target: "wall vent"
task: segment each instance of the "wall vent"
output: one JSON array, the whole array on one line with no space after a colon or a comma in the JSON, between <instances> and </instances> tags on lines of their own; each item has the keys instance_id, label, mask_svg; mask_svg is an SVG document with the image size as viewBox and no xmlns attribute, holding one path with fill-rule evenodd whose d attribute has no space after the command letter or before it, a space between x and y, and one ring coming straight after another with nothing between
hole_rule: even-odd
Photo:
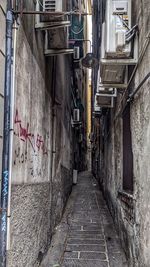
<instances>
[{"instance_id":1,"label":"wall vent","mask_svg":"<svg viewBox=\"0 0 150 267\"><path fill-rule=\"evenodd\" d=\"M43 9L44 11L57 12L62 12L62 0L43 0Z\"/></svg>"},{"instance_id":2,"label":"wall vent","mask_svg":"<svg viewBox=\"0 0 150 267\"><path fill-rule=\"evenodd\" d=\"M113 0L113 14L119 14L120 15L129 13L128 12L128 1L123 1L119 0L121 1L115 0L116 1Z\"/></svg>"}]
</instances>

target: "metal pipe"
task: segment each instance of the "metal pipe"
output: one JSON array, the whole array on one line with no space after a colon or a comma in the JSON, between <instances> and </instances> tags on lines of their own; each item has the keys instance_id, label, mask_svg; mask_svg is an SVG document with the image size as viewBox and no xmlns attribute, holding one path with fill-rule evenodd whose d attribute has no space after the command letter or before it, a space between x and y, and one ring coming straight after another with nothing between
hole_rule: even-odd
<instances>
[{"instance_id":1,"label":"metal pipe","mask_svg":"<svg viewBox=\"0 0 150 267\"><path fill-rule=\"evenodd\" d=\"M129 102L133 101L135 95L140 89L143 85L150 77L150 72L149 72L140 83L136 89L130 94L128 100L127 98L127 103L131 103Z\"/></svg>"},{"instance_id":2,"label":"metal pipe","mask_svg":"<svg viewBox=\"0 0 150 267\"><path fill-rule=\"evenodd\" d=\"M147 80L149 77L150 79L150 72L149 72L140 83L136 89L130 94L128 98L121 114L123 114L126 109L128 105L134 101L134 97L139 90L140 90L143 85Z\"/></svg>"},{"instance_id":3,"label":"metal pipe","mask_svg":"<svg viewBox=\"0 0 150 267\"><path fill-rule=\"evenodd\" d=\"M126 34L127 39L134 30L137 31L138 29L138 25L136 25L138 24L134 25Z\"/></svg>"},{"instance_id":4,"label":"metal pipe","mask_svg":"<svg viewBox=\"0 0 150 267\"><path fill-rule=\"evenodd\" d=\"M21 11L22 10L18 11L15 10L12 12L16 15L22 14L29 15L39 15L37 14L42 15L50 15L54 16L58 17L56 16L60 16L63 15L61 16L70 15L80 15L84 16L91 15L93 14L84 13L76 12L71 11L73 12L59 12L43 11L23 11L25 10Z\"/></svg>"},{"instance_id":5,"label":"metal pipe","mask_svg":"<svg viewBox=\"0 0 150 267\"><path fill-rule=\"evenodd\" d=\"M133 33L127 38L126 39L126 40L127 45L130 41L131 43L131 41L135 36L136 32L134 30Z\"/></svg>"},{"instance_id":6,"label":"metal pipe","mask_svg":"<svg viewBox=\"0 0 150 267\"><path fill-rule=\"evenodd\" d=\"M3 146L2 167L2 176L1 197L1 204L0 225L0 266L2 267L6 267L6 253L7 231L7 217L8 199L9 177L9 158L10 130L10 110L11 88L11 71L12 49L12 33L13 21L12 2L11 0L7 0L6 22L6 49L5 70L5 75L4 96L4 120L3 141Z\"/></svg>"},{"instance_id":7,"label":"metal pipe","mask_svg":"<svg viewBox=\"0 0 150 267\"><path fill-rule=\"evenodd\" d=\"M13 45L13 61L12 80L12 87L11 91L10 112L10 135L9 154L9 180L8 197L8 201L7 220L7 242L6 249L7 251L10 250L10 224L11 212L10 208L11 200L11 192L12 174L12 170L13 152L13 146L14 128L14 107L15 89L15 82L16 66L15 68L16 62L16 48L17 34L18 26L17 28L17 23L16 20L13 28L14 30Z\"/></svg>"}]
</instances>

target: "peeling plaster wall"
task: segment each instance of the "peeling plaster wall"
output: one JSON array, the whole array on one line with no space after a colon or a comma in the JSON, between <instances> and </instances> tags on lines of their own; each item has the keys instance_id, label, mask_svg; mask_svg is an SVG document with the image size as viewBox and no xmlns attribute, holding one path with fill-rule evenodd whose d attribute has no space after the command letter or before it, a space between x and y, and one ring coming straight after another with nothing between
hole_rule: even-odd
<instances>
[{"instance_id":1,"label":"peeling plaster wall","mask_svg":"<svg viewBox=\"0 0 150 267\"><path fill-rule=\"evenodd\" d=\"M123 187L123 145L122 141L123 131L122 119L120 115L116 117L117 113L118 115L121 96L118 97L115 109L111 111L110 127L103 143L104 147L104 152L101 150L102 157L101 162L101 175L100 179L104 194L107 200L109 207L117 226L122 242L122 244L128 256L131 267L150 267L150 196L149 192L150 184L150 170L149 166L150 146L150 78L144 84L136 95L133 103L131 103L131 112L130 110L132 140L133 160L134 186L134 191L133 195L121 194ZM133 9L133 25L137 23L139 27L139 54L141 51L150 27L150 0L132 1ZM131 86L131 91L134 91L150 70L150 43L145 52L145 54L139 66ZM125 103L121 104L123 109ZM101 129L101 136L103 135L102 128ZM101 118L101 126L103 122Z\"/></svg>"}]
</instances>

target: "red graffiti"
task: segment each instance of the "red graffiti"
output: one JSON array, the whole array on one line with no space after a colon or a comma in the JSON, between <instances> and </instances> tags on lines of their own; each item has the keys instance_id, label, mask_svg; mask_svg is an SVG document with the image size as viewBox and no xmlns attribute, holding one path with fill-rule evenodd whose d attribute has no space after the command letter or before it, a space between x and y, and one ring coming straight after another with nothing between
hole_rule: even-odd
<instances>
[{"instance_id":1,"label":"red graffiti","mask_svg":"<svg viewBox=\"0 0 150 267\"><path fill-rule=\"evenodd\" d=\"M31 145L35 153L38 149L38 152L41 151L44 153L42 154L47 154L47 151L43 137L38 134L34 134L29 131L29 128L30 126L28 122L25 128L24 126L23 128L21 119L19 119L18 110L16 110L16 112L14 122L18 127L18 129L17 134L15 131L14 134L19 137L21 141L25 142L29 142Z\"/></svg>"},{"instance_id":2,"label":"red graffiti","mask_svg":"<svg viewBox=\"0 0 150 267\"><path fill-rule=\"evenodd\" d=\"M43 154L47 154L47 150L46 150L44 141L42 137L43 136L41 136L38 134L37 133L36 146L38 149L38 151L42 150L43 152Z\"/></svg>"}]
</instances>

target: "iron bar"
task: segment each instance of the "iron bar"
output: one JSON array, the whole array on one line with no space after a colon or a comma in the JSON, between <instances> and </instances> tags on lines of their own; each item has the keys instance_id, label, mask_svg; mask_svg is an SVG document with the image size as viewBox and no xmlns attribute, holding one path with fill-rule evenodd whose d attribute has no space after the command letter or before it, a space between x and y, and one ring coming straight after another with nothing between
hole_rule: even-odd
<instances>
[{"instance_id":1,"label":"iron bar","mask_svg":"<svg viewBox=\"0 0 150 267\"><path fill-rule=\"evenodd\" d=\"M138 92L144 84L150 77L150 72L149 72L140 83L136 89L129 95L125 105L121 114L122 116L123 114L130 103L132 103L134 99L134 97Z\"/></svg>"},{"instance_id":2,"label":"iron bar","mask_svg":"<svg viewBox=\"0 0 150 267\"><path fill-rule=\"evenodd\" d=\"M148 79L149 77L150 79L150 72L149 72L140 83L136 89L130 94L128 100L127 98L127 103L131 102L132 100L133 102L134 97L143 85Z\"/></svg>"}]
</instances>

